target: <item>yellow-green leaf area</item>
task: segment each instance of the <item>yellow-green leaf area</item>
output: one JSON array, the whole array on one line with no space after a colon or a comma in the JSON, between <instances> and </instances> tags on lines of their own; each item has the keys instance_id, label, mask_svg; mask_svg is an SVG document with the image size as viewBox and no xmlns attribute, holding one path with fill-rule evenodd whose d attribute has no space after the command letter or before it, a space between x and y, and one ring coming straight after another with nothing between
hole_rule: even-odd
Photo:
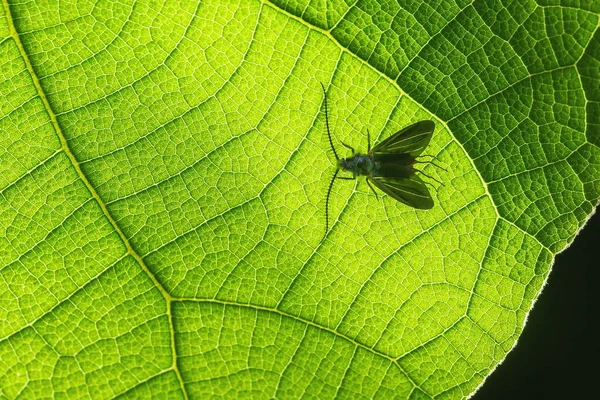
<instances>
[{"instance_id":1,"label":"yellow-green leaf area","mask_svg":"<svg viewBox=\"0 0 600 400\"><path fill-rule=\"evenodd\" d=\"M3 0L0 16L0 323L0 397L7 398L412 398L465 398L472 395L515 344L550 271L555 255L569 244L597 206L600 195L600 8L584 2L439 1L434 3L353 1L83 1L75 2ZM434 120L436 128L426 151L436 162L419 164L436 205L430 210L415 210L381 194L375 197L363 180L336 182L329 202L330 228L325 237L325 193L336 163L327 140L322 85L327 89L330 128L339 155L350 155L341 141L365 153L368 131L374 144L417 121Z\"/></svg>"}]
</instances>

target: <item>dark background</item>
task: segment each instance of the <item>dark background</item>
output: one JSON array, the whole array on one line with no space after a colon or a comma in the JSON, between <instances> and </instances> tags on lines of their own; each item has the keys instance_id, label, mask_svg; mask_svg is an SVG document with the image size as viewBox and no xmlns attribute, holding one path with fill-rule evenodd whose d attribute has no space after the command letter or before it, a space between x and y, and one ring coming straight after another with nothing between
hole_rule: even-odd
<instances>
[{"instance_id":1,"label":"dark background","mask_svg":"<svg viewBox=\"0 0 600 400\"><path fill-rule=\"evenodd\" d=\"M557 256L546 285L529 315L528 320L515 348L510 352L505 360L489 377L472 399L477 400L500 399L552 399L556 398L573 399L600 398L598 386L600 357L599 345L600 333L594 326L600 312L600 298L597 294L600 281L600 213L596 213L589 221L570 246Z\"/></svg>"}]
</instances>

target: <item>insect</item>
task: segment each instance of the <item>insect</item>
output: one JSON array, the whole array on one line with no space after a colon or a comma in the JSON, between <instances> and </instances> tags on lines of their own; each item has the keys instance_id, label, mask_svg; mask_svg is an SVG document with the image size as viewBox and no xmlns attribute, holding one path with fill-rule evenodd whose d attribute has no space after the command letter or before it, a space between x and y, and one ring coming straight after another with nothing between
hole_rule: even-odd
<instances>
[{"instance_id":1,"label":"insect","mask_svg":"<svg viewBox=\"0 0 600 400\"><path fill-rule=\"evenodd\" d=\"M327 97L325 86L321 83L324 95L324 101L327 135L337 163L337 168L330 182L326 197L326 226L324 240L329 228L329 213L328 209L329 199L333 185L336 179L355 180L357 176L365 176L367 183L374 194L378 198L372 184L391 197L409 206L419 209L431 209L434 203L425 182L415 173L419 173L440 183L434 178L416 169L413 165L426 162L417 160L423 151L429 144L435 125L432 120L424 120L413 124L399 131L376 145L371 150L370 134L367 129L368 149L366 154L358 153L350 146L341 141L342 145L352 152L352 156L347 158L339 157L332 141L328 118ZM352 177L337 177L340 171L352 172Z\"/></svg>"}]
</instances>

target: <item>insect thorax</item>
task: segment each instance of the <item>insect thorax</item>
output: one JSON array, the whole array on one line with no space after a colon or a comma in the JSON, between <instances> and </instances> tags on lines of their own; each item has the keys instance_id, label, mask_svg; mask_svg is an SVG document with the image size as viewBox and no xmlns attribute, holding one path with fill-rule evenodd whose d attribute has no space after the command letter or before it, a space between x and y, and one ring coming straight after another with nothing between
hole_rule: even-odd
<instances>
[{"instance_id":1,"label":"insect thorax","mask_svg":"<svg viewBox=\"0 0 600 400\"><path fill-rule=\"evenodd\" d=\"M370 175L375 168L375 162L372 156L368 154L356 154L351 157L339 159L338 162L338 167L343 170L351 172L355 175Z\"/></svg>"}]
</instances>

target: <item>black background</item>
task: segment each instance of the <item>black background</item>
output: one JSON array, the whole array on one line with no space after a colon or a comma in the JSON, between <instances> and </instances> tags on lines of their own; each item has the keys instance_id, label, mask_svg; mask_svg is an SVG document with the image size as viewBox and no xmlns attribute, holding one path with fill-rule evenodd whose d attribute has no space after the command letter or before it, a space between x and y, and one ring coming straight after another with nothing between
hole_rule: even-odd
<instances>
[{"instance_id":1,"label":"black background","mask_svg":"<svg viewBox=\"0 0 600 400\"><path fill-rule=\"evenodd\" d=\"M510 352L505 360L489 377L472 399L477 400L500 399L551 399L555 398L574 399L600 398L598 386L600 355L599 346L600 333L594 326L600 311L600 297L597 293L600 282L600 213L596 213L588 222L570 246L557 256L547 283L529 315L527 322L515 348Z\"/></svg>"}]
</instances>

